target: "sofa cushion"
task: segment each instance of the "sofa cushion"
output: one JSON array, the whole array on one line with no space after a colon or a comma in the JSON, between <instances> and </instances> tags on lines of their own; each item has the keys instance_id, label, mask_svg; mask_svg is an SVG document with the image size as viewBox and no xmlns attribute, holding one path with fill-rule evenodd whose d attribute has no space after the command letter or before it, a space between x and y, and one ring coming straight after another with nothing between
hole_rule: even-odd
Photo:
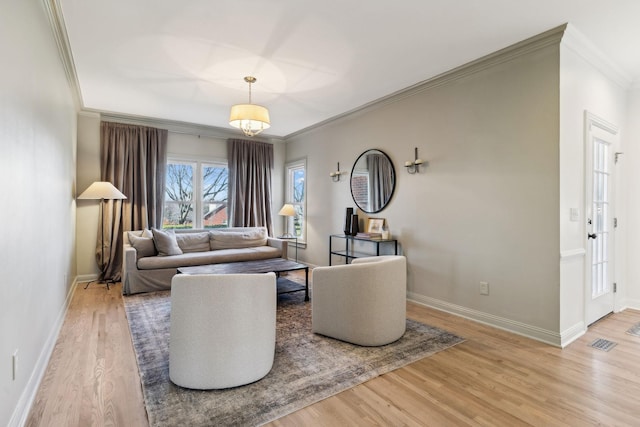
<instances>
[{"instance_id":1,"label":"sofa cushion","mask_svg":"<svg viewBox=\"0 0 640 427\"><path fill-rule=\"evenodd\" d=\"M190 233L176 233L176 240L178 245L183 253L210 251L210 238L209 233L205 231L206 232Z\"/></svg>"},{"instance_id":2,"label":"sofa cushion","mask_svg":"<svg viewBox=\"0 0 640 427\"><path fill-rule=\"evenodd\" d=\"M232 231L212 230L209 232L210 236L210 244L211 250L229 249L233 249L253 247L263 246L267 244L267 233L266 228L252 228L245 231Z\"/></svg>"},{"instance_id":3,"label":"sofa cushion","mask_svg":"<svg viewBox=\"0 0 640 427\"><path fill-rule=\"evenodd\" d=\"M137 232L129 231L128 234L129 243L136 249L136 255L138 259L144 257L154 256L158 254L153 240L153 235L151 231L146 229L141 232Z\"/></svg>"},{"instance_id":4,"label":"sofa cushion","mask_svg":"<svg viewBox=\"0 0 640 427\"><path fill-rule=\"evenodd\" d=\"M277 248L269 246L256 247L239 249L225 249L206 252L194 252L168 257L158 256L141 258L137 263L138 270L149 270L175 268L191 266L244 261L260 260L273 258L277 258L281 256L281 250Z\"/></svg>"},{"instance_id":5,"label":"sofa cushion","mask_svg":"<svg viewBox=\"0 0 640 427\"><path fill-rule=\"evenodd\" d=\"M164 256L179 255L183 253L179 246L177 242L175 232L172 230L163 231L152 227L153 239L159 256Z\"/></svg>"}]
</instances>

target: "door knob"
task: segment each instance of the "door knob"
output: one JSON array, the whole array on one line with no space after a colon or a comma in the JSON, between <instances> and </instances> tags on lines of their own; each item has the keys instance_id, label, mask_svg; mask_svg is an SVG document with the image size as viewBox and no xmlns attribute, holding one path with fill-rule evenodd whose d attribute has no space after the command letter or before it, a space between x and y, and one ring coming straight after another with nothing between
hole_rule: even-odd
<instances>
[{"instance_id":1,"label":"door knob","mask_svg":"<svg viewBox=\"0 0 640 427\"><path fill-rule=\"evenodd\" d=\"M597 237L596 233L591 233L593 234L588 234L588 238L591 239L596 239Z\"/></svg>"}]
</instances>

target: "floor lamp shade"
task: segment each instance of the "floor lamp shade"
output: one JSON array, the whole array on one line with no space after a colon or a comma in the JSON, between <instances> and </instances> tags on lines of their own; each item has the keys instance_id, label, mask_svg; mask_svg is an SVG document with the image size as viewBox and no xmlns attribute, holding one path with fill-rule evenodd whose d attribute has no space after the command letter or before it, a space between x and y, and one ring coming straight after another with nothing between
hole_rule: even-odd
<instances>
[{"instance_id":1,"label":"floor lamp shade","mask_svg":"<svg viewBox=\"0 0 640 427\"><path fill-rule=\"evenodd\" d=\"M115 200L126 199L125 195L109 182L100 181L96 181L87 188L83 193L78 196L78 199L82 199L99 200L103 199L106 200Z\"/></svg>"}]
</instances>

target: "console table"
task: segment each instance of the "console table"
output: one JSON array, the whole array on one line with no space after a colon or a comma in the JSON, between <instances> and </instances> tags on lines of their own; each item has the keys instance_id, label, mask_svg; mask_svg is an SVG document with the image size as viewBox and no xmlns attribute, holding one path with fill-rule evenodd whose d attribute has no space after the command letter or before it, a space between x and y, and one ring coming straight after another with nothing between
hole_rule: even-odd
<instances>
[{"instance_id":1,"label":"console table","mask_svg":"<svg viewBox=\"0 0 640 427\"><path fill-rule=\"evenodd\" d=\"M393 254L398 255L398 243L396 239L372 239L362 238L346 235L330 235L329 250L329 265L332 265L332 255L336 255L345 259L345 264L348 264L351 259L374 256L380 256L381 252L381 248L386 246L393 247ZM360 246L371 246L373 253L362 251L360 249L356 250L356 242ZM345 243L339 248L334 248L334 242L342 241Z\"/></svg>"}]
</instances>

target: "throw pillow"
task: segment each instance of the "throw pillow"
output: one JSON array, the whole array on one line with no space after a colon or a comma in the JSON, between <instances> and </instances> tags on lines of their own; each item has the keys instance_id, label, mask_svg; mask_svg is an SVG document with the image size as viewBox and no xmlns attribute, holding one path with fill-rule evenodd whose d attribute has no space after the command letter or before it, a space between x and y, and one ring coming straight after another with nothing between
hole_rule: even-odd
<instances>
[{"instance_id":1,"label":"throw pillow","mask_svg":"<svg viewBox=\"0 0 640 427\"><path fill-rule=\"evenodd\" d=\"M142 235L138 235L134 232L130 231L128 233L129 244L136 249L136 253L137 259L144 257L154 256L157 255L157 252L154 244L152 232L146 228L141 234Z\"/></svg>"},{"instance_id":2,"label":"throw pillow","mask_svg":"<svg viewBox=\"0 0 640 427\"><path fill-rule=\"evenodd\" d=\"M166 231L152 228L153 238L159 256L165 256L178 255L183 253L177 243L176 236L173 230Z\"/></svg>"},{"instance_id":3,"label":"throw pillow","mask_svg":"<svg viewBox=\"0 0 640 427\"><path fill-rule=\"evenodd\" d=\"M209 232L198 232L196 233L176 233L176 238L178 245L184 253L195 252L204 252L210 250L209 237Z\"/></svg>"},{"instance_id":4,"label":"throw pillow","mask_svg":"<svg viewBox=\"0 0 640 427\"><path fill-rule=\"evenodd\" d=\"M232 249L252 247L263 246L267 244L267 235L266 228L248 228L247 230L239 231L230 231L214 230L210 231L210 242L211 250L226 249Z\"/></svg>"}]
</instances>

